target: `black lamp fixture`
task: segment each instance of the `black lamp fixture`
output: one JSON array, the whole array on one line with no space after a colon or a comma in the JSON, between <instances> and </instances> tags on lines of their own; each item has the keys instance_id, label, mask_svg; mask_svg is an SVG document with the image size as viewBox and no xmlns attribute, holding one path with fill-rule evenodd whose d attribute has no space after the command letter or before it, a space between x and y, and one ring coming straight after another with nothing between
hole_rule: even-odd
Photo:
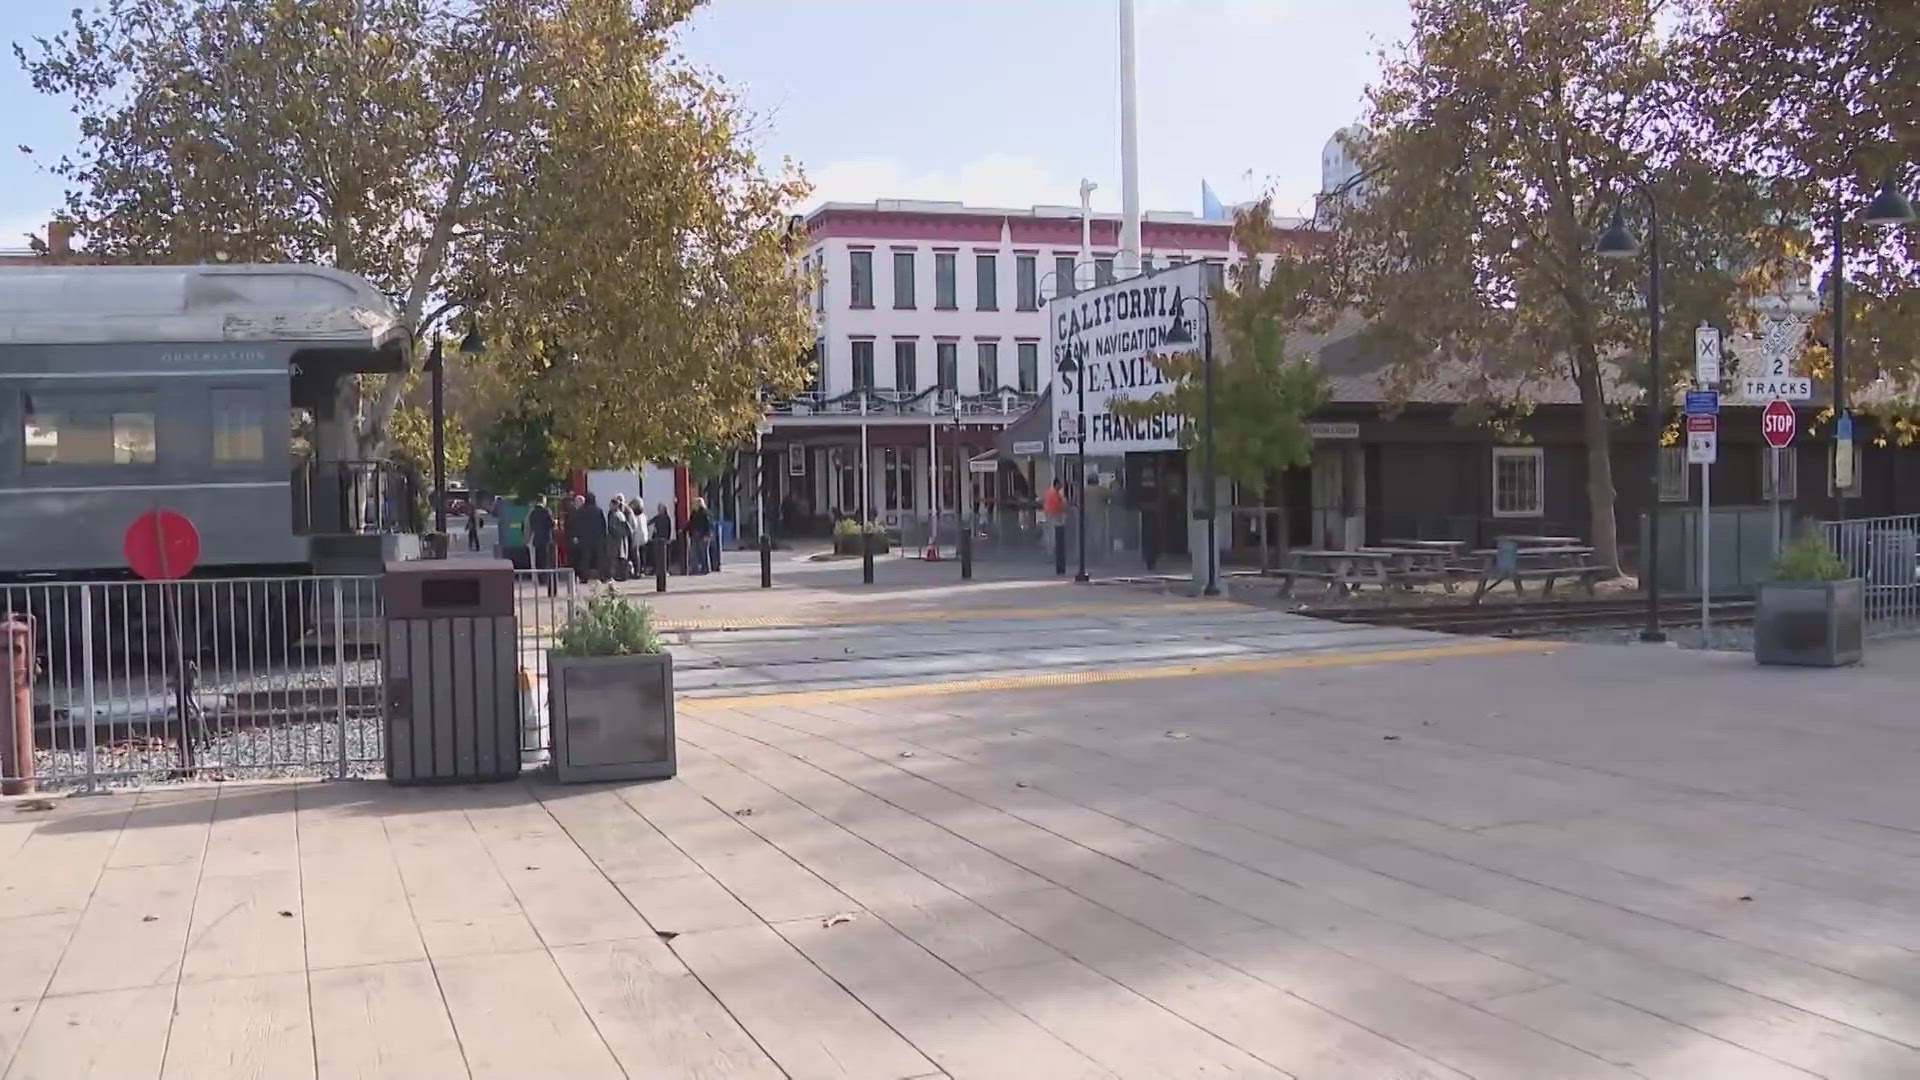
<instances>
[{"instance_id":1,"label":"black lamp fixture","mask_svg":"<svg viewBox=\"0 0 1920 1080\"><path fill-rule=\"evenodd\" d=\"M1881 186L1863 216L1864 223L1876 226L1899 225L1916 221L1916 214L1907 197L1894 186L1893 174L1890 170L1883 180Z\"/></svg>"},{"instance_id":2,"label":"black lamp fixture","mask_svg":"<svg viewBox=\"0 0 1920 1080\"><path fill-rule=\"evenodd\" d=\"M1596 244L1596 253L1599 257L1615 260L1623 260L1637 256L1640 251L1640 244L1627 229L1622 212L1617 206L1613 211L1608 225Z\"/></svg>"}]
</instances>

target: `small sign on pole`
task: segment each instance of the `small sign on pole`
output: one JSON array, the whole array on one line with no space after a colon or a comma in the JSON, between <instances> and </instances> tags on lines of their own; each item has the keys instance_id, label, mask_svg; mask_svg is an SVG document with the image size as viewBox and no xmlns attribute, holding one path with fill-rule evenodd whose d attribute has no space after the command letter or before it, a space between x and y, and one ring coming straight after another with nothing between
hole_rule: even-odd
<instances>
[{"instance_id":1,"label":"small sign on pole","mask_svg":"<svg viewBox=\"0 0 1920 1080\"><path fill-rule=\"evenodd\" d=\"M1687 459L1689 464L1711 465L1717 461L1717 418L1711 415L1693 414L1686 417L1687 446L1688 450Z\"/></svg>"},{"instance_id":2,"label":"small sign on pole","mask_svg":"<svg viewBox=\"0 0 1920 1080\"><path fill-rule=\"evenodd\" d=\"M1706 387L1717 387L1721 380L1721 338L1719 329L1704 322L1695 330L1696 381Z\"/></svg>"},{"instance_id":3,"label":"small sign on pole","mask_svg":"<svg viewBox=\"0 0 1920 1080\"><path fill-rule=\"evenodd\" d=\"M1688 416L1697 415L1717 416L1720 410L1719 395L1715 390L1691 390L1686 392L1684 410Z\"/></svg>"}]
</instances>

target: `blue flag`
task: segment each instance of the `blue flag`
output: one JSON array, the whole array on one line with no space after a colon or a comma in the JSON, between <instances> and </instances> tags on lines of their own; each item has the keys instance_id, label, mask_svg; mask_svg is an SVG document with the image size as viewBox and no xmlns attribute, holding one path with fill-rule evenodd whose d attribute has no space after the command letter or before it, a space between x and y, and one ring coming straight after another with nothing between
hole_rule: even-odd
<instances>
[{"instance_id":1,"label":"blue flag","mask_svg":"<svg viewBox=\"0 0 1920 1080\"><path fill-rule=\"evenodd\" d=\"M1204 220L1227 220L1228 216L1227 211L1207 182L1203 178L1201 193L1202 210L1201 215Z\"/></svg>"}]
</instances>

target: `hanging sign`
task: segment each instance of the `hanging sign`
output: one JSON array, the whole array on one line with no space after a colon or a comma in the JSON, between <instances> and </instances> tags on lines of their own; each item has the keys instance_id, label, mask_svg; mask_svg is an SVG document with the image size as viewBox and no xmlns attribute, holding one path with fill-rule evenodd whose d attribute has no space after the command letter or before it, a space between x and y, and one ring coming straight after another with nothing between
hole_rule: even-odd
<instances>
[{"instance_id":1,"label":"hanging sign","mask_svg":"<svg viewBox=\"0 0 1920 1080\"><path fill-rule=\"evenodd\" d=\"M1156 356L1198 352L1204 332L1202 306L1188 300L1204 295L1204 263L1189 263L1051 300L1047 310L1055 417L1049 427L1055 453L1077 452L1080 379L1084 378L1087 455L1110 456L1134 452L1178 449L1182 418L1174 413L1135 419L1118 416L1109 409L1112 402L1145 398L1172 390L1174 385L1149 358ZM1165 341L1166 332L1180 322L1191 340L1174 346Z\"/></svg>"}]
</instances>

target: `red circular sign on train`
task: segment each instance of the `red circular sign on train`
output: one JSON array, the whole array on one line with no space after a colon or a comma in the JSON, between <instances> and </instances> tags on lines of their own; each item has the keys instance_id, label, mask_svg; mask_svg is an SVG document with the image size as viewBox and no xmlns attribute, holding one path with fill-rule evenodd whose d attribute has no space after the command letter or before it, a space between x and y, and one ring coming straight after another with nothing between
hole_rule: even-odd
<instances>
[{"instance_id":1,"label":"red circular sign on train","mask_svg":"<svg viewBox=\"0 0 1920 1080\"><path fill-rule=\"evenodd\" d=\"M187 517L173 510L157 509L139 515L127 528L123 543L123 551L129 567L140 577L149 580L171 580L183 577L193 569L200 553L200 540L197 529Z\"/></svg>"}]
</instances>

